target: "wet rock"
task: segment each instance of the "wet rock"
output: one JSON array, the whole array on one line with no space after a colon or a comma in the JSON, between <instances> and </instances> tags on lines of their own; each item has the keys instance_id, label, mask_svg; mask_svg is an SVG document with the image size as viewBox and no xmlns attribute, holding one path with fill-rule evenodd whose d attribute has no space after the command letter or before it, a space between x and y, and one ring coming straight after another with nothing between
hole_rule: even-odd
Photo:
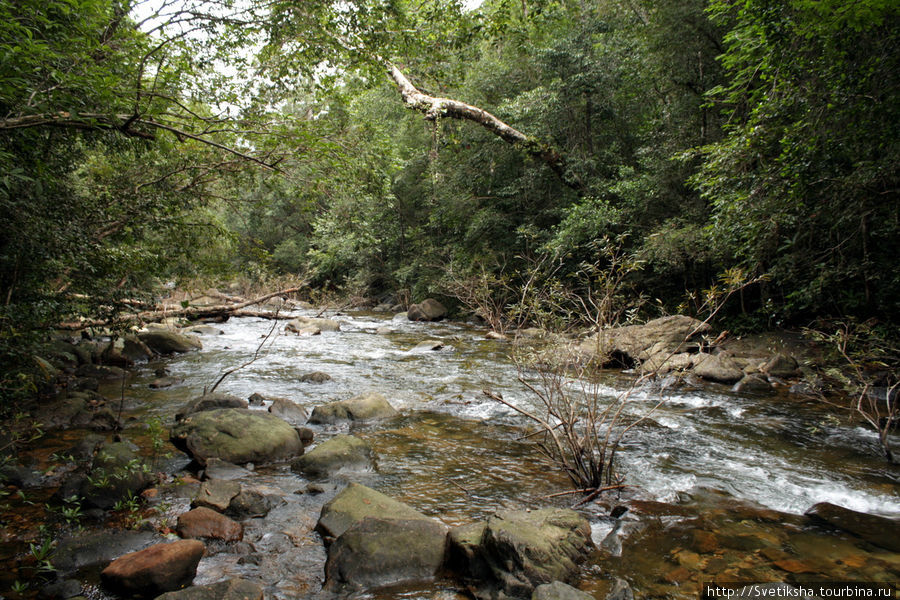
<instances>
[{"instance_id":1,"label":"wet rock","mask_svg":"<svg viewBox=\"0 0 900 600\"><path fill-rule=\"evenodd\" d=\"M206 507L198 507L179 515L176 529L179 535L184 538L208 538L222 540L226 542L240 541L243 537L243 529L242 525L222 514Z\"/></svg>"},{"instance_id":2,"label":"wet rock","mask_svg":"<svg viewBox=\"0 0 900 600\"><path fill-rule=\"evenodd\" d=\"M441 303L434 299L428 298L417 304L412 304L407 311L407 318L411 321L436 321L444 318L447 314L447 309Z\"/></svg>"},{"instance_id":3,"label":"wet rock","mask_svg":"<svg viewBox=\"0 0 900 600\"><path fill-rule=\"evenodd\" d=\"M296 430L304 448L308 446L313 442L314 438L314 432L310 428L304 427L297 427Z\"/></svg>"},{"instance_id":4,"label":"wet rock","mask_svg":"<svg viewBox=\"0 0 900 600\"><path fill-rule=\"evenodd\" d=\"M449 533L446 563L449 570L460 574L469 579L479 581L489 578L491 573L487 562L480 552L481 543L486 526L486 522L478 522L452 528Z\"/></svg>"},{"instance_id":5,"label":"wet rock","mask_svg":"<svg viewBox=\"0 0 900 600\"><path fill-rule=\"evenodd\" d=\"M537 586L531 596L531 600L593 600L593 596L590 595L564 583L555 580L555 582L543 584Z\"/></svg>"},{"instance_id":6,"label":"wet rock","mask_svg":"<svg viewBox=\"0 0 900 600\"><path fill-rule=\"evenodd\" d=\"M52 600L73 598L82 594L82 586L79 581L72 579L64 579L44 585L37 596L39 600Z\"/></svg>"},{"instance_id":7,"label":"wet rock","mask_svg":"<svg viewBox=\"0 0 900 600\"><path fill-rule=\"evenodd\" d=\"M285 398L274 398L268 410L272 414L279 417L292 424L298 424L305 423L307 418L307 413L304 408Z\"/></svg>"},{"instance_id":8,"label":"wet rock","mask_svg":"<svg viewBox=\"0 0 900 600\"><path fill-rule=\"evenodd\" d=\"M374 517L404 520L430 520L428 517L409 506L372 489L357 483L351 483L323 507L315 529L327 540L337 538L353 524L367 517Z\"/></svg>"},{"instance_id":9,"label":"wet rock","mask_svg":"<svg viewBox=\"0 0 900 600\"><path fill-rule=\"evenodd\" d=\"M805 515L820 522L824 522L834 527L851 533L873 544L900 553L900 521L875 515L859 512L829 503L818 503L806 511Z\"/></svg>"},{"instance_id":10,"label":"wet rock","mask_svg":"<svg viewBox=\"0 0 900 600\"><path fill-rule=\"evenodd\" d=\"M189 453L202 466L211 458L217 458L234 463L266 463L292 457L303 451L298 434L289 423L271 414L241 409L226 408L194 413L175 425L169 436L175 446Z\"/></svg>"},{"instance_id":11,"label":"wet rock","mask_svg":"<svg viewBox=\"0 0 900 600\"><path fill-rule=\"evenodd\" d=\"M695 357L694 361L693 372L702 378L708 380L723 383L735 383L743 378L743 373L733 361L728 358L721 355L707 354L700 354Z\"/></svg>"},{"instance_id":12,"label":"wet rock","mask_svg":"<svg viewBox=\"0 0 900 600\"><path fill-rule=\"evenodd\" d=\"M145 548L159 540L154 532L145 532L114 530L102 530L95 532L79 532L70 537L61 539L58 544L52 560L53 566L61 573L69 573L83 568L107 563L118 556Z\"/></svg>"},{"instance_id":13,"label":"wet rock","mask_svg":"<svg viewBox=\"0 0 900 600\"><path fill-rule=\"evenodd\" d=\"M165 329L152 329L138 333L138 339L156 353L165 355L177 353L183 353L202 348L201 342L196 338Z\"/></svg>"},{"instance_id":14,"label":"wet rock","mask_svg":"<svg viewBox=\"0 0 900 600\"><path fill-rule=\"evenodd\" d=\"M325 570L326 580L325 588L332 590L350 590L367 589L409 582L429 581L434 578L443 563L447 532L447 527L438 521L427 519L405 520L401 519L365 518L346 529L329 547Z\"/></svg>"},{"instance_id":15,"label":"wet rock","mask_svg":"<svg viewBox=\"0 0 900 600\"><path fill-rule=\"evenodd\" d=\"M334 424L344 421L367 421L388 418L396 415L397 411L391 406L382 394L373 392L359 395L347 400L339 401L315 407L309 420L313 424Z\"/></svg>"},{"instance_id":16,"label":"wet rock","mask_svg":"<svg viewBox=\"0 0 900 600\"><path fill-rule=\"evenodd\" d=\"M196 573L197 566L205 551L205 545L197 540L182 540L171 543L156 544L145 549L125 555L115 560L101 572L101 579L105 586L119 594L153 595L175 590L190 584Z\"/></svg>"},{"instance_id":17,"label":"wet rock","mask_svg":"<svg viewBox=\"0 0 900 600\"><path fill-rule=\"evenodd\" d=\"M393 316L392 321L397 322L408 321L408 313L406 312L398 312Z\"/></svg>"},{"instance_id":18,"label":"wet rock","mask_svg":"<svg viewBox=\"0 0 900 600\"><path fill-rule=\"evenodd\" d=\"M121 355L133 364L147 362L153 357L154 353L150 347L134 335L129 335L122 339L122 345L119 351Z\"/></svg>"},{"instance_id":19,"label":"wet rock","mask_svg":"<svg viewBox=\"0 0 900 600\"><path fill-rule=\"evenodd\" d=\"M757 374L749 374L745 376L733 386L732 391L740 393L756 393L758 394L769 393L773 391L772 386L764 376Z\"/></svg>"},{"instance_id":20,"label":"wet rock","mask_svg":"<svg viewBox=\"0 0 900 600\"><path fill-rule=\"evenodd\" d=\"M171 592L158 596L155 600L264 600L264 591L262 586L256 583L242 579L235 578L208 585L192 586L183 590Z\"/></svg>"},{"instance_id":21,"label":"wet rock","mask_svg":"<svg viewBox=\"0 0 900 600\"><path fill-rule=\"evenodd\" d=\"M791 356L780 353L771 357L760 370L767 374L776 377L791 377L797 375L799 368L797 360Z\"/></svg>"},{"instance_id":22,"label":"wet rock","mask_svg":"<svg viewBox=\"0 0 900 600\"><path fill-rule=\"evenodd\" d=\"M243 487L240 493L232 499L226 512L233 517L241 519L266 516L277 502L281 500L281 495L280 491L274 489L261 486L255 487Z\"/></svg>"},{"instance_id":23,"label":"wet rock","mask_svg":"<svg viewBox=\"0 0 900 600\"><path fill-rule=\"evenodd\" d=\"M616 578L613 583L605 599L606 600L634 600L634 593L627 581L621 578Z\"/></svg>"},{"instance_id":24,"label":"wet rock","mask_svg":"<svg viewBox=\"0 0 900 600\"><path fill-rule=\"evenodd\" d=\"M204 476L210 480L233 480L240 479L252 476L254 472L224 460L217 458L208 458L206 464L204 471Z\"/></svg>"},{"instance_id":25,"label":"wet rock","mask_svg":"<svg viewBox=\"0 0 900 600\"><path fill-rule=\"evenodd\" d=\"M558 509L544 509L535 511L503 511L489 518L482 537L480 552L487 562L497 586L511 596L528 597L536 585L558 581L567 581L577 573L577 565L593 548L589 522L574 511Z\"/></svg>"},{"instance_id":26,"label":"wet rock","mask_svg":"<svg viewBox=\"0 0 900 600\"><path fill-rule=\"evenodd\" d=\"M253 393L248 399L250 406L263 406L266 399L265 396L258 393Z\"/></svg>"},{"instance_id":27,"label":"wet rock","mask_svg":"<svg viewBox=\"0 0 900 600\"><path fill-rule=\"evenodd\" d=\"M313 329L317 329L321 332L335 332L340 330L340 323L336 320L324 318L303 317L299 317L288 322L285 327L285 331L295 333L301 333Z\"/></svg>"},{"instance_id":28,"label":"wet rock","mask_svg":"<svg viewBox=\"0 0 900 600\"><path fill-rule=\"evenodd\" d=\"M663 375L675 371L684 371L691 368L694 363L695 355L687 352L673 354L665 350L651 356L642 362L641 367L641 372L654 372L658 375Z\"/></svg>"},{"instance_id":29,"label":"wet rock","mask_svg":"<svg viewBox=\"0 0 900 600\"><path fill-rule=\"evenodd\" d=\"M125 375L125 371L120 367L108 365L85 364L78 367L75 374L80 377L91 378L99 380L122 379Z\"/></svg>"},{"instance_id":30,"label":"wet rock","mask_svg":"<svg viewBox=\"0 0 900 600\"><path fill-rule=\"evenodd\" d=\"M291 470L312 477L325 477L341 470L364 470L373 468L373 452L371 448L365 441L350 435L338 435L320 444L291 463Z\"/></svg>"},{"instance_id":31,"label":"wet rock","mask_svg":"<svg viewBox=\"0 0 900 600\"><path fill-rule=\"evenodd\" d=\"M241 486L238 482L218 479L212 479L202 483L197 495L191 503L192 507L204 507L223 512L227 509L230 504L232 499L239 494L241 490Z\"/></svg>"},{"instance_id":32,"label":"wet rock","mask_svg":"<svg viewBox=\"0 0 900 600\"><path fill-rule=\"evenodd\" d=\"M439 351L446 348L443 342L438 340L427 340L416 344L409 352L413 354L425 353Z\"/></svg>"},{"instance_id":33,"label":"wet rock","mask_svg":"<svg viewBox=\"0 0 900 600\"><path fill-rule=\"evenodd\" d=\"M210 325L196 325L183 329L187 333L191 333L201 335L211 335L215 336L224 334L224 331L220 329Z\"/></svg>"},{"instance_id":34,"label":"wet rock","mask_svg":"<svg viewBox=\"0 0 900 600\"><path fill-rule=\"evenodd\" d=\"M505 335L499 332L493 330L488 332L485 336L486 339L489 339L501 341L507 341L509 338Z\"/></svg>"},{"instance_id":35,"label":"wet rock","mask_svg":"<svg viewBox=\"0 0 900 600\"><path fill-rule=\"evenodd\" d=\"M327 382L332 380L332 378L329 374L319 371L303 374L298 380L305 383L314 383L319 384Z\"/></svg>"},{"instance_id":36,"label":"wet rock","mask_svg":"<svg viewBox=\"0 0 900 600\"><path fill-rule=\"evenodd\" d=\"M230 394L222 393L210 393L194 398L177 411L175 415L176 421L180 421L189 415L205 411L226 408L248 408L248 402Z\"/></svg>"},{"instance_id":37,"label":"wet rock","mask_svg":"<svg viewBox=\"0 0 900 600\"><path fill-rule=\"evenodd\" d=\"M381 326L376 329L375 333L378 335L387 335L393 333L394 330L390 327L386 326Z\"/></svg>"}]
</instances>

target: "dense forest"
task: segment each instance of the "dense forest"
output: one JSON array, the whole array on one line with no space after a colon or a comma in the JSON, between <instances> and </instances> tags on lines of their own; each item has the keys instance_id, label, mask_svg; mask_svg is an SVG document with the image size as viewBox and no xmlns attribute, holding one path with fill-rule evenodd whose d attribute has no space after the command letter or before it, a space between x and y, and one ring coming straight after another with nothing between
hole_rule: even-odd
<instances>
[{"instance_id":1,"label":"dense forest","mask_svg":"<svg viewBox=\"0 0 900 600\"><path fill-rule=\"evenodd\" d=\"M452 0L355 0L339 2L268 0L1 0L0 10L0 344L5 398L28 392L33 362L22 348L39 342L55 324L80 316L103 317L174 282L241 279L264 288L286 275L332 294L417 301L432 294L464 308L479 294L509 310L523 287L577 294L612 267L624 269L617 294L633 318L695 311L715 285L740 285L741 291L720 314L735 329L809 325L818 319L863 323L889 337L900 317L900 273L895 264L900 221L897 166L900 162L900 5L890 0L594 0L488 0L476 6ZM551 300L528 313L577 320L575 305Z\"/></svg>"}]
</instances>

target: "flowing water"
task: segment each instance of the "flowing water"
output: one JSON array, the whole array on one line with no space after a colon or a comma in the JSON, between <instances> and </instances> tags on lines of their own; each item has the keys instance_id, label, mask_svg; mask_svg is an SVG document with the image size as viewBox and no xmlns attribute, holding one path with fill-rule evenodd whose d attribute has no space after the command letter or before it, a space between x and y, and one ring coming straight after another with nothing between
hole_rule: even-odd
<instances>
[{"instance_id":1,"label":"flowing water","mask_svg":"<svg viewBox=\"0 0 900 600\"><path fill-rule=\"evenodd\" d=\"M800 515L815 503L826 501L864 512L900 517L899 472L879 458L876 435L863 427L832 418L824 407L793 398L741 396L718 388L662 390L650 387L630 391L628 412L640 416L664 400L648 419L629 433L618 455L618 471L632 487L629 501L612 495L583 508L591 520L599 552L585 565L580 586L601 599L615 576L626 579L640 597L694 597L700 581L780 581L808 577L836 580L900 581L900 561L896 555L846 535L812 526ZM481 393L485 388L522 407L534 407L535 398L519 381L509 342L484 339L484 329L451 323L414 323L368 312L340 315L341 331L303 337L282 333L283 323L266 339L274 323L259 319L235 319L217 326L223 334L202 336L203 350L165 360L164 367L184 383L164 390L150 390L155 364L138 372L125 391L126 413L133 416L131 437L140 435L139 422L154 415L169 423L176 409L214 383L225 370L249 362L265 340L258 359L227 377L216 390L246 398L254 393L287 398L308 408L368 391L381 391L402 414L395 419L354 428L353 433L369 441L378 455L375 471L351 476L453 526L484 518L502 507L525 508L572 503L572 497L546 497L567 488L566 479L543 462L530 441L521 438L525 421L517 413ZM262 580L271 598L306 598L320 595L325 552L313 529L321 505L334 494L342 479L326 483L322 495L301 493L308 482L284 466L258 467L251 483L279 490L284 502L266 517L247 521L244 542L203 559L195 583L210 583L232 575ZM438 584L360 597L446 600L466 597L451 584ZM191 485L180 491L165 491L156 524L187 509ZM600 395L611 398L629 389L630 378L611 373L597 385ZM326 371L333 379L321 384L300 382L301 374ZM608 516L609 509L621 501L631 508L620 520ZM318 442L347 428L323 427L315 430ZM439 351L415 348L426 339L443 343ZM93 598L104 597L96 586L88 585Z\"/></svg>"}]
</instances>

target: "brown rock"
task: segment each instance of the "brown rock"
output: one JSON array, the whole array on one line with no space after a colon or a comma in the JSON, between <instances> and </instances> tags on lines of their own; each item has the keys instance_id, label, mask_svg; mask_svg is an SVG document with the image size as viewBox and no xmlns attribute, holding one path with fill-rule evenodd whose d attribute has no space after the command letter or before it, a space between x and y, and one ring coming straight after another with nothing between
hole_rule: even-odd
<instances>
[{"instance_id":1,"label":"brown rock","mask_svg":"<svg viewBox=\"0 0 900 600\"><path fill-rule=\"evenodd\" d=\"M813 573L818 572L815 568L799 560L793 559L782 560L774 561L773 564L780 569L794 574Z\"/></svg>"},{"instance_id":2,"label":"brown rock","mask_svg":"<svg viewBox=\"0 0 900 600\"><path fill-rule=\"evenodd\" d=\"M719 543L717 538L714 534L707 531L697 529L692 531L692 542L691 546L696 552L703 553L711 553L715 551L719 548Z\"/></svg>"},{"instance_id":3,"label":"brown rock","mask_svg":"<svg viewBox=\"0 0 900 600\"><path fill-rule=\"evenodd\" d=\"M666 582L674 584L679 584L689 579L692 573L687 569L683 567L679 567L665 574L663 578Z\"/></svg>"},{"instance_id":4,"label":"brown rock","mask_svg":"<svg viewBox=\"0 0 900 600\"><path fill-rule=\"evenodd\" d=\"M177 531L183 538L207 538L223 540L227 542L240 541L243 536L243 528L241 524L236 522L228 517L208 508L200 507L191 510L179 516L177 524Z\"/></svg>"},{"instance_id":5,"label":"brown rock","mask_svg":"<svg viewBox=\"0 0 900 600\"><path fill-rule=\"evenodd\" d=\"M171 543L161 543L139 551L126 554L116 559L102 571L101 578L105 586L113 591L123 594L156 595L169 591L177 590L190 584L196 573L197 566L205 551L205 545L197 540L181 540Z\"/></svg>"},{"instance_id":6,"label":"brown rock","mask_svg":"<svg viewBox=\"0 0 900 600\"><path fill-rule=\"evenodd\" d=\"M240 493L241 489L241 484L235 481L215 479L211 479L202 483L197 495L192 502L192 507L206 507L217 511L224 512L228 507L232 499Z\"/></svg>"}]
</instances>

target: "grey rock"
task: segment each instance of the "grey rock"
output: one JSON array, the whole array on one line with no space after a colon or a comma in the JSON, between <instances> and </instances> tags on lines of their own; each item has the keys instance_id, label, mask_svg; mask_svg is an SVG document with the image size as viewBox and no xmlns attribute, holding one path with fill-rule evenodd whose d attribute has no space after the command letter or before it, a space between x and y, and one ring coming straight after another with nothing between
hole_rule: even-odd
<instances>
[{"instance_id":1,"label":"grey rock","mask_svg":"<svg viewBox=\"0 0 900 600\"><path fill-rule=\"evenodd\" d=\"M337 538L353 524L367 517L374 517L407 520L430 520L428 517L409 506L372 489L357 483L351 483L323 507L315 529L327 540Z\"/></svg>"},{"instance_id":2,"label":"grey rock","mask_svg":"<svg viewBox=\"0 0 900 600\"><path fill-rule=\"evenodd\" d=\"M248 408L248 402L230 394L220 393L210 393L194 398L177 411L175 415L176 421L180 421L189 415L201 412L206 411L224 408Z\"/></svg>"},{"instance_id":3,"label":"grey rock","mask_svg":"<svg viewBox=\"0 0 900 600\"><path fill-rule=\"evenodd\" d=\"M388 418L396 415L397 411L391 406L383 395L378 393L365 393L349 399L315 407L309 420L313 424L335 424L344 421L367 421Z\"/></svg>"},{"instance_id":4,"label":"grey rock","mask_svg":"<svg viewBox=\"0 0 900 600\"><path fill-rule=\"evenodd\" d=\"M338 435L315 447L309 452L292 462L291 469L296 472L312 477L325 477L342 470L364 470L371 469L374 465L373 460L374 454L371 448L365 441L350 435Z\"/></svg>"},{"instance_id":5,"label":"grey rock","mask_svg":"<svg viewBox=\"0 0 900 600\"><path fill-rule=\"evenodd\" d=\"M531 596L531 600L594 600L592 596L573 587L558 581L544 584L537 586Z\"/></svg>"},{"instance_id":6,"label":"grey rock","mask_svg":"<svg viewBox=\"0 0 900 600\"><path fill-rule=\"evenodd\" d=\"M189 587L183 590L170 592L158 596L155 600L264 600L264 589L260 584L242 579L236 578L211 584Z\"/></svg>"},{"instance_id":7,"label":"grey rock","mask_svg":"<svg viewBox=\"0 0 900 600\"><path fill-rule=\"evenodd\" d=\"M447 309L441 303L434 299L430 298L424 300L420 303L411 305L407 312L407 318L411 321L436 321L441 319L447 315Z\"/></svg>"}]
</instances>

